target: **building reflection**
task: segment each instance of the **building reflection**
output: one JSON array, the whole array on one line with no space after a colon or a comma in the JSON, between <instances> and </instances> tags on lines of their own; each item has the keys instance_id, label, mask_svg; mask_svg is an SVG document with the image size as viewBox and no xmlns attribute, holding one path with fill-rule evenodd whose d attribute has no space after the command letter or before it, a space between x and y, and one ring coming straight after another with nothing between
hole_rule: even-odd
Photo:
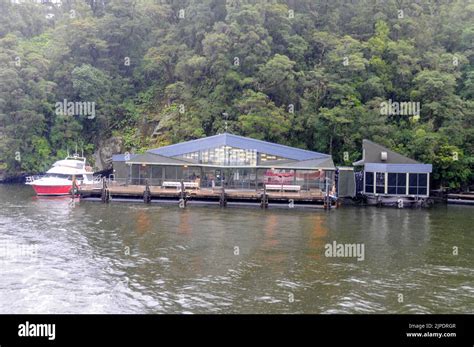
<instances>
[{"instance_id":1,"label":"building reflection","mask_svg":"<svg viewBox=\"0 0 474 347\"><path fill-rule=\"evenodd\" d=\"M264 237L263 246L265 249L269 249L273 248L279 244L279 240L275 238L279 224L279 219L278 215L274 214L270 214L272 215L267 215L266 221L264 229Z\"/></svg>"},{"instance_id":2,"label":"building reflection","mask_svg":"<svg viewBox=\"0 0 474 347\"><path fill-rule=\"evenodd\" d=\"M178 233L181 234L188 235L192 233L192 230L190 222L190 214L188 210L186 209L182 209L179 214Z\"/></svg>"},{"instance_id":3,"label":"building reflection","mask_svg":"<svg viewBox=\"0 0 474 347\"><path fill-rule=\"evenodd\" d=\"M310 223L311 227L311 231L309 236L308 245L308 256L309 258L318 260L321 259L321 255L324 251L324 246L327 242L328 229L327 228L327 218L326 214L317 213L311 215L308 219Z\"/></svg>"},{"instance_id":4,"label":"building reflection","mask_svg":"<svg viewBox=\"0 0 474 347\"><path fill-rule=\"evenodd\" d=\"M136 219L135 217L136 225L136 233L141 236L150 231L151 227L151 222L149 214L149 211L145 210L141 210L136 213Z\"/></svg>"}]
</instances>

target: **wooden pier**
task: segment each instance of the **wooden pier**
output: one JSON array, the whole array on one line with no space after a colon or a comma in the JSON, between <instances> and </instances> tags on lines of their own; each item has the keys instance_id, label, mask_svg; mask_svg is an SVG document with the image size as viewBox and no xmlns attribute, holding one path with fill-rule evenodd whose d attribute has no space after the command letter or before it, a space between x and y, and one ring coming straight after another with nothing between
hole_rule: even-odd
<instances>
[{"instance_id":1,"label":"wooden pier","mask_svg":"<svg viewBox=\"0 0 474 347\"><path fill-rule=\"evenodd\" d=\"M469 192L471 193L450 194L447 195L447 200L448 204L457 204L470 205L474 205L474 192Z\"/></svg>"},{"instance_id":2,"label":"wooden pier","mask_svg":"<svg viewBox=\"0 0 474 347\"><path fill-rule=\"evenodd\" d=\"M269 191L265 189L256 190L244 189L225 189L224 187L193 189L187 189L183 186L176 188L164 188L159 186L143 185L121 185L104 180L100 185L81 187L79 193L82 200L88 200L101 201L105 203L113 201L142 201L147 204L154 202L169 203L173 203L182 208L190 204L215 204L225 208L228 204L237 205L254 205L262 208L287 206L288 208L301 207L326 208L337 207L336 203L318 190L312 191L300 191L296 192L282 191Z\"/></svg>"}]
</instances>

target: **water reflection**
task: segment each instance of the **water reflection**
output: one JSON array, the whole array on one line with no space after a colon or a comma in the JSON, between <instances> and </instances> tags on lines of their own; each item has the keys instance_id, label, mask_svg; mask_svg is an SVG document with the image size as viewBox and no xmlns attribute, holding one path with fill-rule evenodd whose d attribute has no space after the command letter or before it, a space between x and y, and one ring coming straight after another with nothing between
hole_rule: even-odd
<instances>
[{"instance_id":1,"label":"water reflection","mask_svg":"<svg viewBox=\"0 0 474 347\"><path fill-rule=\"evenodd\" d=\"M149 212L144 210L141 210L136 212L135 217L136 223L135 230L139 236L143 236L146 233L150 231L152 224L152 223Z\"/></svg>"},{"instance_id":2,"label":"water reflection","mask_svg":"<svg viewBox=\"0 0 474 347\"><path fill-rule=\"evenodd\" d=\"M279 220L278 215L274 214L270 215L265 216L266 222L264 226L264 238L263 247L267 249L270 249L278 245L279 243L278 239L274 238L277 232L277 228L279 224Z\"/></svg>"},{"instance_id":3,"label":"water reflection","mask_svg":"<svg viewBox=\"0 0 474 347\"><path fill-rule=\"evenodd\" d=\"M193 206L183 209L173 206L116 203L108 204L81 202L71 205L69 199L38 199L22 187L0 186L0 242L38 245L38 262L21 258L0 259L2 282L0 289L0 313L185 313L385 313L437 313L474 312L473 260L468 251L474 248L472 230L473 214L464 207L441 207L429 210L405 210L378 208L345 208L329 211L271 210ZM366 252L364 262L346 258L325 258L324 245L333 241L344 243L364 243ZM406 300L402 305L397 300L398 293L404 293ZM459 246L459 255L453 256L453 246ZM293 303L288 300L290 293L294 298Z\"/></svg>"},{"instance_id":4,"label":"water reflection","mask_svg":"<svg viewBox=\"0 0 474 347\"><path fill-rule=\"evenodd\" d=\"M312 214L308 219L309 223L310 221L311 231L308 244L309 248L308 257L314 260L320 260L323 253L323 249L325 245L328 241L327 239L328 231L324 214L321 213L317 214Z\"/></svg>"},{"instance_id":5,"label":"water reflection","mask_svg":"<svg viewBox=\"0 0 474 347\"><path fill-rule=\"evenodd\" d=\"M189 210L183 209L180 213L179 215L180 219L178 226L178 232L182 234L187 235L191 234L192 230L189 218Z\"/></svg>"}]
</instances>

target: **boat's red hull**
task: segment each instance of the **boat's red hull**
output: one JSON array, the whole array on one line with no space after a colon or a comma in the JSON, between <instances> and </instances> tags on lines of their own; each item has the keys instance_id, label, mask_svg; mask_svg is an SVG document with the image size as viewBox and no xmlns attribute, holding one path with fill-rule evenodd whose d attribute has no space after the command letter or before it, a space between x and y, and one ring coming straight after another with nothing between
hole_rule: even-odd
<instances>
[{"instance_id":1,"label":"boat's red hull","mask_svg":"<svg viewBox=\"0 0 474 347\"><path fill-rule=\"evenodd\" d=\"M71 185L57 186L48 186L36 185L32 185L37 195L45 196L49 195L53 196L64 195L69 195L72 187L72 183Z\"/></svg>"}]
</instances>

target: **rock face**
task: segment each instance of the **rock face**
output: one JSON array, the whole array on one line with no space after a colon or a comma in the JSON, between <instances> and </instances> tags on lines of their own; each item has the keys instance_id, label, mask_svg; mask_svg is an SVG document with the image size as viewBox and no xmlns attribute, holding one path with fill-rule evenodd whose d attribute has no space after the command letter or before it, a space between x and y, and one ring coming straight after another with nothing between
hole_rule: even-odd
<instances>
[{"instance_id":1,"label":"rock face","mask_svg":"<svg viewBox=\"0 0 474 347\"><path fill-rule=\"evenodd\" d=\"M118 137L113 137L104 141L99 144L98 148L94 154L95 163L94 167L95 171L100 171L107 170L112 168L112 155L121 153L122 149L122 139Z\"/></svg>"}]
</instances>

